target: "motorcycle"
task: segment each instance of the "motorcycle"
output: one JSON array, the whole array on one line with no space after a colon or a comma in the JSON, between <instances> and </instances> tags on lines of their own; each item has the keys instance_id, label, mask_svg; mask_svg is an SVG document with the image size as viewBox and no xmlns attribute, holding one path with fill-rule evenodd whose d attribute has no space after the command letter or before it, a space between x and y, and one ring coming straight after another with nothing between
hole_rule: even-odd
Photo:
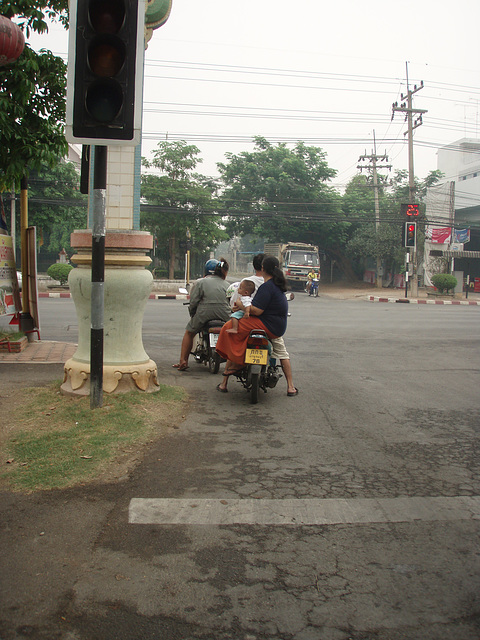
<instances>
[{"instance_id":1,"label":"motorcycle","mask_svg":"<svg viewBox=\"0 0 480 640\"><path fill-rule=\"evenodd\" d=\"M220 364L224 361L216 351L216 346L220 331L225 322L221 320L211 320L207 322L195 336L191 353L197 363L207 365L211 374L217 374L219 370ZM185 295L189 292L181 287L179 290L181 294ZM184 306L188 305L188 302L183 302Z\"/></svg>"},{"instance_id":2,"label":"motorcycle","mask_svg":"<svg viewBox=\"0 0 480 640\"><path fill-rule=\"evenodd\" d=\"M221 320L212 320L207 322L196 336L192 352L191 353L197 363L208 365L209 371L213 374L217 374L222 360L221 356L216 351L216 345L218 340L218 336L222 327L225 323Z\"/></svg>"},{"instance_id":3,"label":"motorcycle","mask_svg":"<svg viewBox=\"0 0 480 640\"><path fill-rule=\"evenodd\" d=\"M313 279L312 279L308 295L314 297L318 297L319 278L315 278Z\"/></svg>"},{"instance_id":4,"label":"motorcycle","mask_svg":"<svg viewBox=\"0 0 480 640\"><path fill-rule=\"evenodd\" d=\"M258 403L260 388L266 393L268 388L274 388L281 377L280 368L275 359L270 357L271 349L271 344L265 331L256 329L251 331L248 338L244 361L245 365L242 369L233 374L250 393L250 402L254 404Z\"/></svg>"}]
</instances>

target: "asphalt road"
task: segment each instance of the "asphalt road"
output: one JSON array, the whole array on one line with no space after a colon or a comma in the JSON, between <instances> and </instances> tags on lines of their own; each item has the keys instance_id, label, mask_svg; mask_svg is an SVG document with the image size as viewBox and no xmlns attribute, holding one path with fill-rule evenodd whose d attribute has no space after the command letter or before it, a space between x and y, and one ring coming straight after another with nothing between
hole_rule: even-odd
<instances>
[{"instance_id":1,"label":"asphalt road","mask_svg":"<svg viewBox=\"0 0 480 640\"><path fill-rule=\"evenodd\" d=\"M309 298L299 293L292 305L286 339L300 396L288 399L283 379L253 407L241 386L232 379L228 395L214 390L219 378L193 362L187 373L173 371L188 313L179 301L148 301L144 324L144 341L147 354L157 362L161 383L184 385L191 395L191 406L185 421L154 446L132 476L112 486L98 485L31 496L0 495L2 561L1 640L20 638L76 640L196 639L215 640L477 640L480 636L479 595L480 484L478 442L480 426L479 393L480 310L476 307L399 305ZM43 339L76 340L76 320L71 300L40 300Z\"/></svg>"}]
</instances>

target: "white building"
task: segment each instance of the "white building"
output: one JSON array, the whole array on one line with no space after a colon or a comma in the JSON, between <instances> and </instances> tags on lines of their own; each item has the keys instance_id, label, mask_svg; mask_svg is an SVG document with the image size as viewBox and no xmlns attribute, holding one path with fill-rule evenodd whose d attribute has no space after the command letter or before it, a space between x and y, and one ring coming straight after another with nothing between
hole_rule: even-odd
<instances>
[{"instance_id":1,"label":"white building","mask_svg":"<svg viewBox=\"0 0 480 640\"><path fill-rule=\"evenodd\" d=\"M478 230L480 223L480 140L464 138L440 148L437 153L437 169L445 175L442 182L428 190L426 198L426 215L428 222L424 261L425 275L425 284L430 285L430 276L442 267L441 261L429 256L432 250L438 255L439 250L446 257L451 257L450 252L455 249L459 257L455 259L455 265L451 267L473 277L478 276L480 268L479 260L472 255L480 249L480 234ZM454 229L470 229L470 241L464 245L455 243ZM452 231L450 237L441 231L450 227ZM445 242L439 242L443 235ZM468 257L465 252L471 252Z\"/></svg>"},{"instance_id":2,"label":"white building","mask_svg":"<svg viewBox=\"0 0 480 640\"><path fill-rule=\"evenodd\" d=\"M437 169L443 173L445 182L455 182L455 211L474 206L480 205L480 140L465 138L440 148L437 154Z\"/></svg>"}]
</instances>

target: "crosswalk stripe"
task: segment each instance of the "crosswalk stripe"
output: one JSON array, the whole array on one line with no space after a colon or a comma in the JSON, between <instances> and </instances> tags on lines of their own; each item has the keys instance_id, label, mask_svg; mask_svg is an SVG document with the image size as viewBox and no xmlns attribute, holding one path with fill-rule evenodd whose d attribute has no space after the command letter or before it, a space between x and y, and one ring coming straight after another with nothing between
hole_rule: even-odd
<instances>
[{"instance_id":1,"label":"crosswalk stripe","mask_svg":"<svg viewBox=\"0 0 480 640\"><path fill-rule=\"evenodd\" d=\"M263 525L325 525L399 522L473 520L480 519L480 496L457 496L455 497L407 497L385 498L323 499L215 499L132 498L129 507L129 523L135 524L229 525L240 524Z\"/></svg>"}]
</instances>

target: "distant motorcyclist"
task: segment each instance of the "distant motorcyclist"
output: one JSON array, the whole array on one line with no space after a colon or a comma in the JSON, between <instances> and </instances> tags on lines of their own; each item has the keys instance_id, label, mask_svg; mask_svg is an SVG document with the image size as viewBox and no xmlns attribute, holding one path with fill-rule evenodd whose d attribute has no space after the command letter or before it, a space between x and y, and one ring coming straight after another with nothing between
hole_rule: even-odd
<instances>
[{"instance_id":1,"label":"distant motorcyclist","mask_svg":"<svg viewBox=\"0 0 480 640\"><path fill-rule=\"evenodd\" d=\"M310 290L313 279L317 278L316 277L315 270L314 272L313 267L308 274L307 277L306 287L306 291L309 295L310 294Z\"/></svg>"},{"instance_id":2,"label":"distant motorcyclist","mask_svg":"<svg viewBox=\"0 0 480 640\"><path fill-rule=\"evenodd\" d=\"M218 320L227 321L230 317L231 309L226 296L227 284L225 279L229 269L228 263L224 260L219 261L212 259L206 262L204 270L205 276L197 281L191 292L189 307L191 319L187 325L181 346L180 361L172 366L180 371L186 371L188 367L188 359L193 346L194 337L209 320Z\"/></svg>"}]
</instances>

